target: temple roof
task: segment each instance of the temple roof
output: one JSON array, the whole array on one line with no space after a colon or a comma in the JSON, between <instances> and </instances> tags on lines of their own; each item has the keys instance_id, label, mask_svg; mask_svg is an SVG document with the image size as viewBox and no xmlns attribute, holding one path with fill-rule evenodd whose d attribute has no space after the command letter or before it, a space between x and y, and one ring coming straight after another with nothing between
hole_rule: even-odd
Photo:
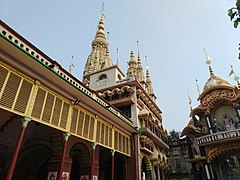
<instances>
[{"instance_id":1,"label":"temple roof","mask_svg":"<svg viewBox=\"0 0 240 180\"><path fill-rule=\"evenodd\" d=\"M215 76L215 75L211 67L212 66L209 66L210 76L210 77L207 81L204 86L203 91L205 91L215 86L220 86L231 87L231 88L234 86L232 85L225 80L224 80L221 78L217 76Z\"/></svg>"}]
</instances>

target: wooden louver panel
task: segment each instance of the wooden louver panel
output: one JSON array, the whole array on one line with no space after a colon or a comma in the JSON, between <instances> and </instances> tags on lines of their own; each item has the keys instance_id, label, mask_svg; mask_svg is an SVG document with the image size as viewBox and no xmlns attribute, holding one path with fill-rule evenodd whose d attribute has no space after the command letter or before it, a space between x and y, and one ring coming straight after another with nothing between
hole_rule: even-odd
<instances>
[{"instance_id":1,"label":"wooden louver panel","mask_svg":"<svg viewBox=\"0 0 240 180\"><path fill-rule=\"evenodd\" d=\"M89 135L89 139L92 139L93 140L94 126L94 122L95 120L92 116L91 118L90 124Z\"/></svg>"},{"instance_id":2,"label":"wooden louver panel","mask_svg":"<svg viewBox=\"0 0 240 180\"><path fill-rule=\"evenodd\" d=\"M39 86L37 93L32 112L32 117L36 119L44 122L50 125L57 126L61 128L66 129L67 122L69 111L70 105L66 102L55 95L49 91L46 90L40 87Z\"/></svg>"},{"instance_id":3,"label":"wooden louver panel","mask_svg":"<svg viewBox=\"0 0 240 180\"><path fill-rule=\"evenodd\" d=\"M1 94L1 93L3 89L2 89L4 84L7 79L5 78L7 78L8 70L1 66L0 67L0 96Z\"/></svg>"},{"instance_id":4,"label":"wooden louver panel","mask_svg":"<svg viewBox=\"0 0 240 180\"><path fill-rule=\"evenodd\" d=\"M96 138L96 142L100 143L100 135L101 123L99 120L97 123L97 130L96 134L97 134Z\"/></svg>"},{"instance_id":5,"label":"wooden louver panel","mask_svg":"<svg viewBox=\"0 0 240 180\"><path fill-rule=\"evenodd\" d=\"M60 127L62 128L66 128L67 121L69 110L70 105L65 102L64 102L62 111L61 118Z\"/></svg>"},{"instance_id":6,"label":"wooden louver panel","mask_svg":"<svg viewBox=\"0 0 240 180\"><path fill-rule=\"evenodd\" d=\"M22 78L17 75L11 72L9 77L5 88L1 98L0 101L0 105L4 106L10 109L12 108L19 86L21 79Z\"/></svg>"},{"instance_id":7,"label":"wooden louver panel","mask_svg":"<svg viewBox=\"0 0 240 180\"><path fill-rule=\"evenodd\" d=\"M21 77L13 72L11 72L5 68L1 66L0 67L0 105L11 110L13 110L17 111L22 114L24 114L29 100L33 84L26 80Z\"/></svg>"},{"instance_id":8,"label":"wooden louver panel","mask_svg":"<svg viewBox=\"0 0 240 180\"><path fill-rule=\"evenodd\" d=\"M104 119L96 118L94 114L79 106L73 106L70 112L70 100L68 100L61 95L40 83L34 83L34 80L21 73L15 73L18 71L12 70L7 66L3 66L0 63L0 107L22 116L27 116L34 120L57 129L64 131L70 131L72 134L87 140L93 141L108 148L114 149L118 151L130 155L130 137L119 129L113 129L112 125ZM72 110L71 117L69 115ZM70 126L67 126L68 122Z\"/></svg>"},{"instance_id":9,"label":"wooden louver panel","mask_svg":"<svg viewBox=\"0 0 240 180\"><path fill-rule=\"evenodd\" d=\"M83 124L84 118L84 114L81 110L80 113L78 120L77 134L80 136L82 136Z\"/></svg>"},{"instance_id":10,"label":"wooden louver panel","mask_svg":"<svg viewBox=\"0 0 240 180\"><path fill-rule=\"evenodd\" d=\"M38 119L40 119L41 114L42 110L45 97L46 93L46 91L41 88L39 88L37 94L35 102L33 107L32 116Z\"/></svg>"},{"instance_id":11,"label":"wooden louver panel","mask_svg":"<svg viewBox=\"0 0 240 180\"><path fill-rule=\"evenodd\" d=\"M70 132L78 135L87 139L93 140L93 136L94 126L95 118L91 116L92 115L86 113L82 111L81 111L79 107L74 107L73 109L72 118L71 116Z\"/></svg>"},{"instance_id":12,"label":"wooden louver panel","mask_svg":"<svg viewBox=\"0 0 240 180\"><path fill-rule=\"evenodd\" d=\"M123 152L127 154L131 153L130 152L129 147L130 147L129 143L130 143L129 137L128 137L117 131L115 131L115 139L114 137L115 142L114 145L115 149L121 152Z\"/></svg>"},{"instance_id":13,"label":"wooden louver panel","mask_svg":"<svg viewBox=\"0 0 240 180\"><path fill-rule=\"evenodd\" d=\"M58 126L60 118L60 115L62 107L62 100L56 97L55 100L55 104L53 113L52 117L52 121L51 123L56 126Z\"/></svg>"},{"instance_id":14,"label":"wooden louver panel","mask_svg":"<svg viewBox=\"0 0 240 180\"><path fill-rule=\"evenodd\" d=\"M51 118L52 108L53 108L54 96L50 93L48 93L46 98L45 105L43 112L42 120L49 123Z\"/></svg>"},{"instance_id":15,"label":"wooden louver panel","mask_svg":"<svg viewBox=\"0 0 240 180\"><path fill-rule=\"evenodd\" d=\"M113 131L112 128L109 128L109 146L112 147L112 135Z\"/></svg>"},{"instance_id":16,"label":"wooden louver panel","mask_svg":"<svg viewBox=\"0 0 240 180\"><path fill-rule=\"evenodd\" d=\"M77 108L73 108L72 118L71 121L70 132L75 133L76 133L76 129L78 117L79 112Z\"/></svg>"},{"instance_id":17,"label":"wooden louver panel","mask_svg":"<svg viewBox=\"0 0 240 180\"><path fill-rule=\"evenodd\" d=\"M90 116L87 114L85 114L84 126L84 130L83 137L87 138L88 136L89 124L89 120Z\"/></svg>"},{"instance_id":18,"label":"wooden louver panel","mask_svg":"<svg viewBox=\"0 0 240 180\"><path fill-rule=\"evenodd\" d=\"M20 112L23 113L27 110L26 109L30 96L33 85L33 84L25 80L24 79L18 95L17 98L17 99L14 109L15 110Z\"/></svg>"}]
</instances>

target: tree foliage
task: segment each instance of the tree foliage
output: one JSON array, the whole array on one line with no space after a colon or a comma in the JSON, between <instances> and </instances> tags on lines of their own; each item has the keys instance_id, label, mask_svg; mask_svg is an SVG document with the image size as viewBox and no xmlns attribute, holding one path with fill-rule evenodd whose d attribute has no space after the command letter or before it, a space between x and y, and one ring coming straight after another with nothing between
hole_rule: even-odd
<instances>
[{"instance_id":1,"label":"tree foliage","mask_svg":"<svg viewBox=\"0 0 240 180\"><path fill-rule=\"evenodd\" d=\"M175 129L173 129L173 130L169 132L170 139L176 138L179 139L180 132L179 131L175 131Z\"/></svg>"},{"instance_id":2,"label":"tree foliage","mask_svg":"<svg viewBox=\"0 0 240 180\"><path fill-rule=\"evenodd\" d=\"M240 0L236 0L236 4L235 4L236 6L231 8L231 9L228 10L228 16L229 16L231 21L233 21L233 24L234 28L237 28L240 22Z\"/></svg>"}]
</instances>

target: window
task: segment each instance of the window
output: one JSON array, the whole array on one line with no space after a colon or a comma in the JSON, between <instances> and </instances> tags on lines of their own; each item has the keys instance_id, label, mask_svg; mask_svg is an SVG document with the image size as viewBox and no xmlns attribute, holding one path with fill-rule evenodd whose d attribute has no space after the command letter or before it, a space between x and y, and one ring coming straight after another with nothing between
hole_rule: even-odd
<instances>
[{"instance_id":1,"label":"window","mask_svg":"<svg viewBox=\"0 0 240 180\"><path fill-rule=\"evenodd\" d=\"M107 79L107 75L105 74L101 74L98 79L100 80Z\"/></svg>"},{"instance_id":2,"label":"window","mask_svg":"<svg viewBox=\"0 0 240 180\"><path fill-rule=\"evenodd\" d=\"M122 78L120 74L118 74L118 79L121 80L122 80Z\"/></svg>"},{"instance_id":3,"label":"window","mask_svg":"<svg viewBox=\"0 0 240 180\"><path fill-rule=\"evenodd\" d=\"M131 118L131 105L126 106L117 108L121 111L121 113L125 115L126 117Z\"/></svg>"}]
</instances>

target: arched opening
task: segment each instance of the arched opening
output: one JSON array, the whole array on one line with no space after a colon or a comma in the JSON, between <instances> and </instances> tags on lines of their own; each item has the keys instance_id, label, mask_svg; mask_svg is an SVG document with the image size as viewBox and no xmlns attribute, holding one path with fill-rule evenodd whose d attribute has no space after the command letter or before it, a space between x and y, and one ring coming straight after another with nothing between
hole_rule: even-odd
<instances>
[{"instance_id":1,"label":"arched opening","mask_svg":"<svg viewBox=\"0 0 240 180\"><path fill-rule=\"evenodd\" d=\"M80 177L84 175L88 175L89 177L90 171L90 153L88 148L85 144L81 143L77 143L71 148L70 152L70 156L72 159L72 164L71 171L70 180L80 179Z\"/></svg>"},{"instance_id":2,"label":"arched opening","mask_svg":"<svg viewBox=\"0 0 240 180\"><path fill-rule=\"evenodd\" d=\"M31 179L38 180L47 179L48 173L48 162L53 152L48 146L41 144L37 144L30 147L28 147L21 152L18 158L13 177L13 180L22 180Z\"/></svg>"},{"instance_id":3,"label":"arched opening","mask_svg":"<svg viewBox=\"0 0 240 180\"><path fill-rule=\"evenodd\" d=\"M109 149L102 149L100 150L99 159L100 168L99 171L99 180L111 180L111 179L112 173L111 175L112 169L111 171L112 165L112 157L111 150ZM114 179L117 180L126 180L126 161L123 155L117 152L115 152L114 157Z\"/></svg>"},{"instance_id":4,"label":"arched opening","mask_svg":"<svg viewBox=\"0 0 240 180\"><path fill-rule=\"evenodd\" d=\"M142 170L141 176L142 174L142 177L144 177L144 175L146 180L151 180L151 164L149 159L145 156L142 158L141 166Z\"/></svg>"},{"instance_id":5,"label":"arched opening","mask_svg":"<svg viewBox=\"0 0 240 180\"><path fill-rule=\"evenodd\" d=\"M99 155L99 166L100 164L99 173L99 180L111 180L111 164L112 158L111 151L108 149L101 149Z\"/></svg>"},{"instance_id":6,"label":"arched opening","mask_svg":"<svg viewBox=\"0 0 240 180\"><path fill-rule=\"evenodd\" d=\"M123 155L117 152L115 154L115 172L114 170L115 177L114 175L115 179L116 180L126 180L126 160Z\"/></svg>"},{"instance_id":7,"label":"arched opening","mask_svg":"<svg viewBox=\"0 0 240 180\"><path fill-rule=\"evenodd\" d=\"M217 132L226 131L230 131L239 128L239 120L235 118L237 118L237 114L234 108L230 105L224 105L220 107L218 107L218 106L214 109L212 113L214 126L214 131ZM227 103L226 101L225 104ZM223 101L222 103L224 103Z\"/></svg>"}]
</instances>

